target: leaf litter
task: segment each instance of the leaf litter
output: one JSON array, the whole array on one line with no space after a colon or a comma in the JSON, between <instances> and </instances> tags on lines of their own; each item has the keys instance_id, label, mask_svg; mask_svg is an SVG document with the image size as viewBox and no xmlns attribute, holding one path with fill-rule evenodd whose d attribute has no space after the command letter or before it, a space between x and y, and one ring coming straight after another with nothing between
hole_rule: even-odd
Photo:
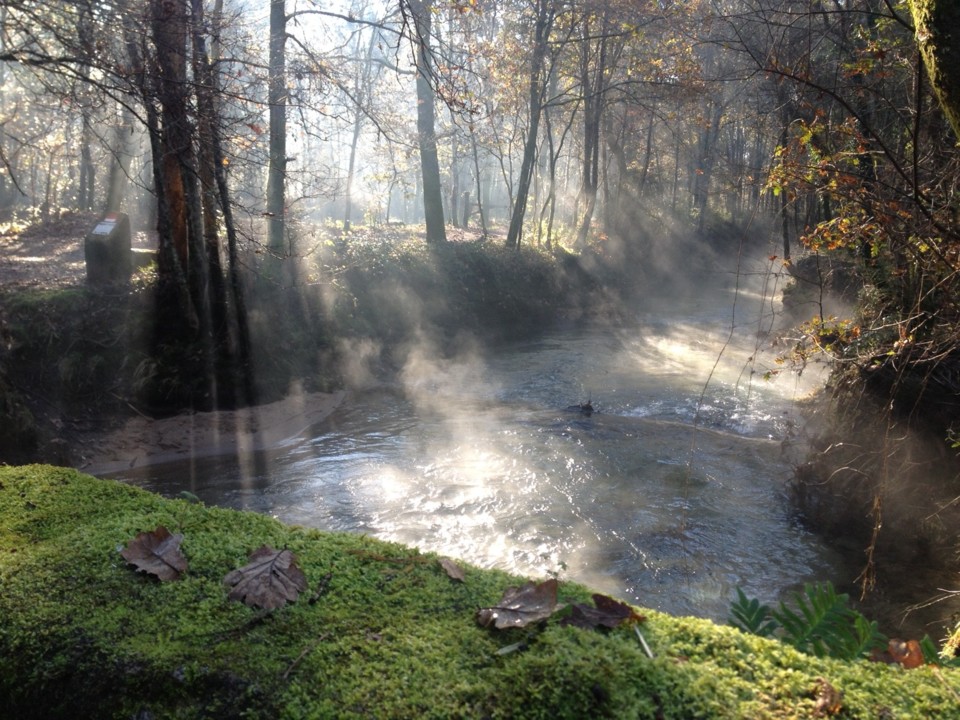
<instances>
[{"instance_id":1,"label":"leaf litter","mask_svg":"<svg viewBox=\"0 0 960 720\"><path fill-rule=\"evenodd\" d=\"M224 584L230 587L229 599L243 602L249 606L272 610L296 601L300 592L304 592L308 587L306 577L297 564L295 555L288 550L277 550L264 545L250 555L248 564L227 574L224 579Z\"/></svg>"},{"instance_id":2,"label":"leaf litter","mask_svg":"<svg viewBox=\"0 0 960 720\"><path fill-rule=\"evenodd\" d=\"M520 587L508 587L497 605L480 609L477 613L477 621L483 627L493 627L497 629L522 628L550 617L557 608L557 597L558 581L553 578L537 584L529 582Z\"/></svg>"},{"instance_id":3,"label":"leaf litter","mask_svg":"<svg viewBox=\"0 0 960 720\"><path fill-rule=\"evenodd\" d=\"M177 580L188 569L188 564L179 547L184 537L182 534L171 534L167 528L161 525L153 531L140 533L119 553L127 562L136 567L138 571L153 575L163 581Z\"/></svg>"}]
</instances>

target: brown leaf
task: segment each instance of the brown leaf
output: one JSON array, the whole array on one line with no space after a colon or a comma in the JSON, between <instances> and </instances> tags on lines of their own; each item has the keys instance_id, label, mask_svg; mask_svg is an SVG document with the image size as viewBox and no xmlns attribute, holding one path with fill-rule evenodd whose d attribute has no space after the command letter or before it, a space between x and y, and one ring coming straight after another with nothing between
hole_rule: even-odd
<instances>
[{"instance_id":1,"label":"brown leaf","mask_svg":"<svg viewBox=\"0 0 960 720\"><path fill-rule=\"evenodd\" d=\"M287 549L279 551L264 545L250 555L248 564L227 574L224 579L224 584L232 588L229 594L229 599L241 601L250 606L271 610L281 607L286 603L296 601L300 592L307 590L306 577L296 564L296 556Z\"/></svg>"},{"instance_id":2,"label":"brown leaf","mask_svg":"<svg viewBox=\"0 0 960 720\"><path fill-rule=\"evenodd\" d=\"M564 625L571 625L585 629L593 629L599 627L614 628L625 622L643 622L645 617L636 613L631 606L604 595L594 594L592 597L595 608L583 603L579 603L572 606L570 615L560 622Z\"/></svg>"},{"instance_id":3,"label":"brown leaf","mask_svg":"<svg viewBox=\"0 0 960 720\"><path fill-rule=\"evenodd\" d=\"M816 702L813 715L817 717L832 716L837 714L841 711L843 703L843 695L842 691L838 691L833 685L824 678L821 677L817 679L817 686L815 690L816 696Z\"/></svg>"},{"instance_id":4,"label":"brown leaf","mask_svg":"<svg viewBox=\"0 0 960 720\"><path fill-rule=\"evenodd\" d=\"M153 532L140 532L121 552L121 556L140 571L153 575L163 581L177 580L187 569L187 562L180 550L183 534L172 535L165 526L158 526Z\"/></svg>"},{"instance_id":5,"label":"brown leaf","mask_svg":"<svg viewBox=\"0 0 960 720\"><path fill-rule=\"evenodd\" d=\"M549 617L556 610L558 583L556 579L551 579L538 584L529 582L519 588L509 587L504 593L498 605L480 609L477 614L477 621L483 628L493 625L496 629L521 628Z\"/></svg>"},{"instance_id":6,"label":"brown leaf","mask_svg":"<svg viewBox=\"0 0 960 720\"><path fill-rule=\"evenodd\" d=\"M441 557L438 561L441 567L452 580L459 582L465 582L465 574L463 569L455 562L451 559L446 557Z\"/></svg>"},{"instance_id":7,"label":"brown leaf","mask_svg":"<svg viewBox=\"0 0 960 720\"><path fill-rule=\"evenodd\" d=\"M923 653L917 640L912 640L905 641L900 639L891 639L888 644L888 651L895 662L900 664L906 669L913 669L921 666L925 664Z\"/></svg>"}]
</instances>

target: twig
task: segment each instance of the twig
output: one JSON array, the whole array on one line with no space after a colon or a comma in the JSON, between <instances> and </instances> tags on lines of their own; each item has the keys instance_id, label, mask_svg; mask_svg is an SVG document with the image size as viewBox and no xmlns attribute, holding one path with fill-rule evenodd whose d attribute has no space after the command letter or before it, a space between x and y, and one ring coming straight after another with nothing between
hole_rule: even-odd
<instances>
[{"instance_id":1,"label":"twig","mask_svg":"<svg viewBox=\"0 0 960 720\"><path fill-rule=\"evenodd\" d=\"M958 704L960 704L960 696L954 688L949 685L949 684L943 676L939 668L934 666L932 669L935 676L954 697Z\"/></svg>"},{"instance_id":2,"label":"twig","mask_svg":"<svg viewBox=\"0 0 960 720\"><path fill-rule=\"evenodd\" d=\"M645 639L638 626L635 623L634 628L637 637L641 645L647 656L651 659L655 657Z\"/></svg>"},{"instance_id":3,"label":"twig","mask_svg":"<svg viewBox=\"0 0 960 720\"><path fill-rule=\"evenodd\" d=\"M301 662L303 658L311 652L322 642L328 637L326 633L320 636L316 641L307 646L287 668L281 677L281 679L285 681L296 666Z\"/></svg>"},{"instance_id":4,"label":"twig","mask_svg":"<svg viewBox=\"0 0 960 720\"><path fill-rule=\"evenodd\" d=\"M119 395L111 391L109 394L122 402L124 402L129 408L142 417L148 420L152 420L155 418L152 418L138 409L132 404L127 400Z\"/></svg>"},{"instance_id":5,"label":"twig","mask_svg":"<svg viewBox=\"0 0 960 720\"><path fill-rule=\"evenodd\" d=\"M321 596L325 594L329 588L329 585L332 578L332 573L329 572L321 578L313 595L308 599L308 604L313 605L319 600Z\"/></svg>"}]
</instances>

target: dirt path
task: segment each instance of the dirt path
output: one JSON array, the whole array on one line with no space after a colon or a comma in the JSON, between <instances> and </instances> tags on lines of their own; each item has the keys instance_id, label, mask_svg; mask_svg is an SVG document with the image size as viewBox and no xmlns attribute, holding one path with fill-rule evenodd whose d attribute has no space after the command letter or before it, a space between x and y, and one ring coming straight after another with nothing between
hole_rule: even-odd
<instances>
[{"instance_id":1,"label":"dirt path","mask_svg":"<svg viewBox=\"0 0 960 720\"><path fill-rule=\"evenodd\" d=\"M46 289L66 287L84 284L86 280L86 272L84 254L84 238L95 227L100 216L93 213L73 213L58 220L32 226L20 232L15 228L7 227L0 230L0 288L23 288ZM155 249L155 240L152 233L141 231L133 234L131 242L133 248L142 250Z\"/></svg>"}]
</instances>

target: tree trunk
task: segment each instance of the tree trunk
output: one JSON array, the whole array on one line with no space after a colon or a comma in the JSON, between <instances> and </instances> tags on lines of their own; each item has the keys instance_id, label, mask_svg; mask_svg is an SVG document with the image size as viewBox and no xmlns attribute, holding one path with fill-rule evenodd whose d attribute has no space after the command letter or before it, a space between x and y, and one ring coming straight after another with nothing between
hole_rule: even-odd
<instances>
[{"instance_id":1,"label":"tree trunk","mask_svg":"<svg viewBox=\"0 0 960 720\"><path fill-rule=\"evenodd\" d=\"M529 124L524 150L520 174L506 241L506 247L518 248L521 240L525 212L532 174L535 163L539 125L545 90L545 83L542 76L548 41L554 17L548 0L538 0L533 52L531 63L529 86Z\"/></svg>"},{"instance_id":2,"label":"tree trunk","mask_svg":"<svg viewBox=\"0 0 960 720\"><path fill-rule=\"evenodd\" d=\"M119 109L120 115L119 122L115 129L113 145L111 152L113 159L109 170L107 192L104 208L105 212L115 212L120 211L126 192L131 161L131 138L134 126L134 117L130 109L122 105Z\"/></svg>"},{"instance_id":3,"label":"tree trunk","mask_svg":"<svg viewBox=\"0 0 960 720\"><path fill-rule=\"evenodd\" d=\"M575 246L579 248L585 247L590 230L595 209L599 184L601 123L606 85L607 36L609 20L609 8L605 7L599 42L598 65L594 68L593 81L590 75L589 46L592 34L588 17L584 23L584 35L581 48L580 68L584 107L583 161L580 197L582 210L578 222L578 228Z\"/></svg>"},{"instance_id":4,"label":"tree trunk","mask_svg":"<svg viewBox=\"0 0 960 720\"><path fill-rule=\"evenodd\" d=\"M191 151L185 92L186 84L186 31L185 14L182 3L153 0L153 35L159 69L156 92L160 102L159 154L154 157L160 172L159 179L165 202L165 212L170 232L159 236L159 243L170 242L174 251L173 256L163 251L159 253L159 271L162 277L172 278L176 271L166 264L173 258L178 262L180 273L186 273L189 265L187 212L184 180L181 174L181 156Z\"/></svg>"},{"instance_id":5,"label":"tree trunk","mask_svg":"<svg viewBox=\"0 0 960 720\"><path fill-rule=\"evenodd\" d=\"M709 122L703 129L700 156L697 160L693 184L694 190L694 205L698 214L698 230L702 233L705 229L706 217L709 206L709 193L715 159L716 147L723 111L723 107L720 103L710 102L712 112L709 117Z\"/></svg>"},{"instance_id":6,"label":"tree trunk","mask_svg":"<svg viewBox=\"0 0 960 720\"><path fill-rule=\"evenodd\" d=\"M94 192L95 170L91 150L93 131L91 124L89 109L83 107L82 114L81 151L81 157L79 177L79 188L77 205L80 210L92 210L94 206Z\"/></svg>"},{"instance_id":7,"label":"tree trunk","mask_svg":"<svg viewBox=\"0 0 960 720\"><path fill-rule=\"evenodd\" d=\"M440 173L435 128L435 97L431 79L434 73L431 46L431 35L433 0L408 0L415 26L416 60L417 78L416 82L417 100L417 125L422 181L424 217L428 243L446 242Z\"/></svg>"},{"instance_id":8,"label":"tree trunk","mask_svg":"<svg viewBox=\"0 0 960 720\"><path fill-rule=\"evenodd\" d=\"M269 159L266 206L268 221L268 249L275 259L286 257L288 250L285 246L285 186L287 158L286 153L286 109L288 96L286 84L285 59L286 24L285 0L270 0L269 62L268 81L269 125Z\"/></svg>"},{"instance_id":9,"label":"tree trunk","mask_svg":"<svg viewBox=\"0 0 960 720\"><path fill-rule=\"evenodd\" d=\"M469 126L470 132L471 146L476 186L477 207L480 220L481 230L481 237L486 240L488 233L485 212L484 208L482 175L480 166L478 145L473 123Z\"/></svg>"},{"instance_id":10,"label":"tree trunk","mask_svg":"<svg viewBox=\"0 0 960 720\"><path fill-rule=\"evenodd\" d=\"M957 70L960 66L960 4L953 0L909 0L916 30L917 41L935 94L958 139L960 139L960 74Z\"/></svg>"},{"instance_id":11,"label":"tree trunk","mask_svg":"<svg viewBox=\"0 0 960 720\"><path fill-rule=\"evenodd\" d=\"M356 154L364 118L364 112L363 105L369 89L373 52L375 48L378 35L375 31L371 30L370 37L363 60L362 69L355 74L354 95L355 103L353 128L348 165L348 169L345 193L345 203L343 227L345 232L349 232L351 228L353 207L352 193L355 176Z\"/></svg>"},{"instance_id":12,"label":"tree trunk","mask_svg":"<svg viewBox=\"0 0 960 720\"><path fill-rule=\"evenodd\" d=\"M211 395L214 399L217 407L236 407L236 396L233 370L235 366L230 329L227 294L221 258L217 214L219 195L216 179L216 166L218 162L215 151L217 144L215 137L218 127L220 112L217 100L218 83L207 53L203 30L205 26L202 0L192 0L194 77L198 80L196 86L199 150L199 178L201 187L203 236L209 285L208 298L210 313L213 370Z\"/></svg>"},{"instance_id":13,"label":"tree trunk","mask_svg":"<svg viewBox=\"0 0 960 720\"><path fill-rule=\"evenodd\" d=\"M787 261L791 260L791 250L788 215L788 194L785 188L780 189L780 200L781 228L783 252L783 260ZM785 149L788 141L788 129L789 117L784 114L783 121L783 126L780 138L780 147Z\"/></svg>"},{"instance_id":14,"label":"tree trunk","mask_svg":"<svg viewBox=\"0 0 960 720\"><path fill-rule=\"evenodd\" d=\"M214 176L217 188L219 203L227 238L227 253L231 296L237 333L237 345L236 384L241 392L237 394L238 404L252 405L257 402L257 396L253 378L252 350L243 282L240 273L241 268L236 224L233 218L231 200L227 179L227 165L224 161L220 124L214 123L211 128L211 134ZM220 85L218 72L215 68L220 58L220 48L217 40L222 23L223 0L215 0L213 14L214 40L211 47L210 80L213 96L217 97Z\"/></svg>"}]
</instances>

